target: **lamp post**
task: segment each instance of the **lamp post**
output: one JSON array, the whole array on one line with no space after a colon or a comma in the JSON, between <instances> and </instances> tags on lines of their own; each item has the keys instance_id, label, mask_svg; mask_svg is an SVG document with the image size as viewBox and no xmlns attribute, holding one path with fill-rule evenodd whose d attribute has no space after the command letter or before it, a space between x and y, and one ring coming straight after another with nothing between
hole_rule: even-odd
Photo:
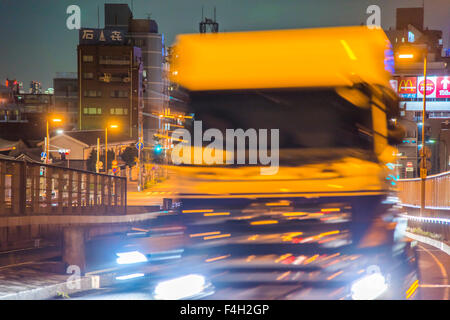
<instances>
[{"instance_id":1,"label":"lamp post","mask_svg":"<svg viewBox=\"0 0 450 320\"><path fill-rule=\"evenodd\" d=\"M426 162L425 143L425 130L426 108L427 81L427 51L425 48L424 52L423 67L423 81L424 85L423 94L422 124L422 146L420 154L421 158L421 162L420 175L421 181L420 204L420 216L424 216L425 204L425 194L427 170ZM414 53L406 52L408 53L400 53L397 57L401 60L410 60L415 58ZM420 90L420 83L419 88Z\"/></svg>"},{"instance_id":2,"label":"lamp post","mask_svg":"<svg viewBox=\"0 0 450 320\"><path fill-rule=\"evenodd\" d=\"M99 173L99 164L100 158L99 160L100 148L100 138L97 138L97 150L96 169L96 173Z\"/></svg>"},{"instance_id":3,"label":"lamp post","mask_svg":"<svg viewBox=\"0 0 450 320\"><path fill-rule=\"evenodd\" d=\"M108 174L107 154L108 149L107 145L108 127L107 125L105 128L105 173ZM114 124L112 124L108 126L112 129L118 128L118 125Z\"/></svg>"},{"instance_id":4,"label":"lamp post","mask_svg":"<svg viewBox=\"0 0 450 320\"><path fill-rule=\"evenodd\" d=\"M49 120L47 117L46 124L46 147L46 164L48 164L50 155L49 156L50 144L49 126ZM61 123L62 121L62 119L58 118L52 118L51 121L57 123Z\"/></svg>"}]
</instances>

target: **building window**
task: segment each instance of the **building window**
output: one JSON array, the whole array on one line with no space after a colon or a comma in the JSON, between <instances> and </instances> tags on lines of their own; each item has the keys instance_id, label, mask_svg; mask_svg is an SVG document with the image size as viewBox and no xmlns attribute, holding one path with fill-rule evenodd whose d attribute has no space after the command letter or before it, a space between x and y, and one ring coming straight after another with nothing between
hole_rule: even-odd
<instances>
[{"instance_id":1,"label":"building window","mask_svg":"<svg viewBox=\"0 0 450 320\"><path fill-rule=\"evenodd\" d=\"M101 115L102 113L102 109L97 107L85 107L83 111L84 114L89 115Z\"/></svg>"},{"instance_id":2,"label":"building window","mask_svg":"<svg viewBox=\"0 0 450 320\"><path fill-rule=\"evenodd\" d=\"M128 108L111 108L110 111L111 114L114 115L127 115L128 113Z\"/></svg>"},{"instance_id":3,"label":"building window","mask_svg":"<svg viewBox=\"0 0 450 320\"><path fill-rule=\"evenodd\" d=\"M131 57L123 55L125 56L100 56L99 63L99 64L114 65L129 65L130 63L130 58Z\"/></svg>"},{"instance_id":4,"label":"building window","mask_svg":"<svg viewBox=\"0 0 450 320\"><path fill-rule=\"evenodd\" d=\"M144 46L143 45L143 40L139 39L136 39L135 42L135 46L140 47Z\"/></svg>"},{"instance_id":5,"label":"building window","mask_svg":"<svg viewBox=\"0 0 450 320\"><path fill-rule=\"evenodd\" d=\"M83 76L84 79L93 79L93 73L91 72L86 72L88 73L84 73Z\"/></svg>"},{"instance_id":6,"label":"building window","mask_svg":"<svg viewBox=\"0 0 450 320\"><path fill-rule=\"evenodd\" d=\"M100 97L102 96L102 92L101 91L91 90L86 90L88 91L84 91L84 96L87 97Z\"/></svg>"},{"instance_id":7,"label":"building window","mask_svg":"<svg viewBox=\"0 0 450 320\"><path fill-rule=\"evenodd\" d=\"M83 55L83 62L93 62L93 56L91 55Z\"/></svg>"},{"instance_id":8,"label":"building window","mask_svg":"<svg viewBox=\"0 0 450 320\"><path fill-rule=\"evenodd\" d=\"M110 92L110 96L114 98L127 98L128 96L128 91L126 90L115 90Z\"/></svg>"}]
</instances>

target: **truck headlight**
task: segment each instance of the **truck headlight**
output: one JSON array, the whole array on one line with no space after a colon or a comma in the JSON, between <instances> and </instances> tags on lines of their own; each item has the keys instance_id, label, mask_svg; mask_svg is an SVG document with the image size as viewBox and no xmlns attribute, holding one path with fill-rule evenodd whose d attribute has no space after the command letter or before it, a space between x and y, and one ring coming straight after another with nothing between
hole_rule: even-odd
<instances>
[{"instance_id":1,"label":"truck headlight","mask_svg":"<svg viewBox=\"0 0 450 320\"><path fill-rule=\"evenodd\" d=\"M155 298L165 300L173 300L184 299L192 297L198 295L202 293L206 286L206 281L204 277L200 275L196 274L187 275L158 283L154 291Z\"/></svg>"},{"instance_id":2,"label":"truck headlight","mask_svg":"<svg viewBox=\"0 0 450 320\"><path fill-rule=\"evenodd\" d=\"M129 252L117 253L115 254L119 257L115 261L119 264L130 264L142 262L147 262L148 260L146 256L138 251L131 251Z\"/></svg>"},{"instance_id":3,"label":"truck headlight","mask_svg":"<svg viewBox=\"0 0 450 320\"><path fill-rule=\"evenodd\" d=\"M387 290L388 286L385 278L382 274L377 272L378 273L373 273L365 276L357 280L352 284L351 289L351 295L353 300L371 300L375 299L381 295Z\"/></svg>"}]
</instances>

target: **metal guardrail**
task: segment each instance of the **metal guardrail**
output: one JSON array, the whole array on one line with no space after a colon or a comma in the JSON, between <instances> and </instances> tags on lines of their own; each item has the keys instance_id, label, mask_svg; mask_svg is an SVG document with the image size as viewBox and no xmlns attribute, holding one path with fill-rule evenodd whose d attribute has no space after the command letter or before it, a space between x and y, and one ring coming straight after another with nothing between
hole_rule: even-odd
<instances>
[{"instance_id":1,"label":"metal guardrail","mask_svg":"<svg viewBox=\"0 0 450 320\"><path fill-rule=\"evenodd\" d=\"M425 188L425 208L433 210L449 210L449 216L450 214L450 171L426 177ZM398 196L403 205L416 208L420 208L420 190L421 178L414 178L412 179L400 179L398 182Z\"/></svg>"},{"instance_id":2,"label":"metal guardrail","mask_svg":"<svg viewBox=\"0 0 450 320\"><path fill-rule=\"evenodd\" d=\"M117 215L126 214L126 191L127 186L126 178L49 165L15 160L0 159L0 217L38 215L48 214L95 215Z\"/></svg>"},{"instance_id":3,"label":"metal guardrail","mask_svg":"<svg viewBox=\"0 0 450 320\"><path fill-rule=\"evenodd\" d=\"M425 209L424 216L420 216L420 196L421 178L405 179L398 180L398 196L403 207L407 209L408 226L412 229L419 228L423 231L431 233L436 235L440 235L444 241L450 240L450 171L434 175L427 177L425 183Z\"/></svg>"}]
</instances>

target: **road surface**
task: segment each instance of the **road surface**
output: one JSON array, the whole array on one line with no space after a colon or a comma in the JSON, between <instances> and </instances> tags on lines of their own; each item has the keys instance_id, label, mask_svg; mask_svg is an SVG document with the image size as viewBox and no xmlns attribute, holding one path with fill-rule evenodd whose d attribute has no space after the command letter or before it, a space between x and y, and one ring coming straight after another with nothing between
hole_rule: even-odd
<instances>
[{"instance_id":1,"label":"road surface","mask_svg":"<svg viewBox=\"0 0 450 320\"><path fill-rule=\"evenodd\" d=\"M419 266L421 277L421 300L449 300L449 289L450 260L450 256L434 247L421 243L418 245L419 261ZM113 300L117 299L126 300L143 300L152 299L151 292L151 288L148 283L148 280L137 280L132 283L126 283L116 286L93 291L76 294L70 299L93 300Z\"/></svg>"}]
</instances>

